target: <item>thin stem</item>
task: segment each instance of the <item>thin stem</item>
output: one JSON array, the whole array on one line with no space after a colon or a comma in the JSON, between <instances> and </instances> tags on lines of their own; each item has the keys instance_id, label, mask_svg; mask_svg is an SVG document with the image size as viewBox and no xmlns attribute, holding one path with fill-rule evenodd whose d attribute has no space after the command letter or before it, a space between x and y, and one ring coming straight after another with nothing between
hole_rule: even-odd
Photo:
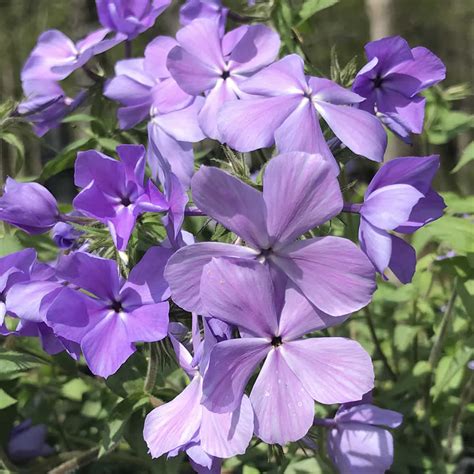
<instances>
[{"instance_id":1,"label":"thin stem","mask_svg":"<svg viewBox=\"0 0 474 474\"><path fill-rule=\"evenodd\" d=\"M359 214L362 205L357 203L344 203L342 211L344 212L356 214Z\"/></svg>"},{"instance_id":2,"label":"thin stem","mask_svg":"<svg viewBox=\"0 0 474 474\"><path fill-rule=\"evenodd\" d=\"M147 393L151 393L151 392L155 385L158 369L158 362L157 351L154 343L149 343L149 357L147 371L143 389Z\"/></svg>"},{"instance_id":3,"label":"thin stem","mask_svg":"<svg viewBox=\"0 0 474 474\"><path fill-rule=\"evenodd\" d=\"M391 367L389 362L381 346L381 344L376 333L375 327L370 310L366 306L365 313L372 339L381 360L390 377L393 381L397 381L397 376Z\"/></svg>"},{"instance_id":4,"label":"thin stem","mask_svg":"<svg viewBox=\"0 0 474 474\"><path fill-rule=\"evenodd\" d=\"M94 447L65 462L53 469L49 471L49 474L66 474L77 471L78 469L87 465L96 460L98 456L100 448L98 447Z\"/></svg>"},{"instance_id":5,"label":"thin stem","mask_svg":"<svg viewBox=\"0 0 474 474\"><path fill-rule=\"evenodd\" d=\"M132 44L130 40L126 40L128 41L125 41L125 57L128 59L132 57Z\"/></svg>"}]
</instances>

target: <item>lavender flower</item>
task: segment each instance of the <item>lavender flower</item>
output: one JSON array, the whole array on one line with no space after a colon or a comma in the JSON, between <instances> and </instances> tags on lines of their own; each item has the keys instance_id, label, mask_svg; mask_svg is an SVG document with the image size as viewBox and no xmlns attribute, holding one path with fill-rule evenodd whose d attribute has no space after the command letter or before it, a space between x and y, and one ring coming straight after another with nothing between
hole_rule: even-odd
<instances>
[{"instance_id":1,"label":"lavender flower","mask_svg":"<svg viewBox=\"0 0 474 474\"><path fill-rule=\"evenodd\" d=\"M243 100L225 104L219 113L218 125L223 141L238 150L244 152L270 146L275 143L279 152L298 151L320 154L333 165L335 172L339 169L325 140L319 122L320 116L324 119L337 137L350 149L355 153L376 161L382 161L386 145L386 134L378 120L363 110L359 110L357 105L365 99L327 79L305 76L303 59L294 54L285 57L259 72L246 81L239 84L240 90L244 92Z\"/></svg>"},{"instance_id":2,"label":"lavender flower","mask_svg":"<svg viewBox=\"0 0 474 474\"><path fill-rule=\"evenodd\" d=\"M127 245L138 215L144 212L162 212L168 210L170 206L158 188L149 180L144 185L145 171L145 148L140 145L121 145L116 148L121 161L114 159L93 150L79 153L75 165L75 185L84 188L76 197L73 202L75 209L108 225L115 245L120 250L124 250Z\"/></svg>"},{"instance_id":3,"label":"lavender flower","mask_svg":"<svg viewBox=\"0 0 474 474\"><path fill-rule=\"evenodd\" d=\"M409 283L413 276L416 264L416 257L414 249L402 239L388 232L392 230L399 233L411 234L419 228L441 217L445 206L443 199L432 189L431 183L439 166L439 156L433 155L426 157L414 157L398 158L391 161L382 166L369 185L365 194L364 203L353 205L350 209L361 214L361 220L359 230L359 238L362 249L370 259L379 273L383 274L386 269L390 268L402 283Z\"/></svg>"},{"instance_id":4,"label":"lavender flower","mask_svg":"<svg viewBox=\"0 0 474 474\"><path fill-rule=\"evenodd\" d=\"M382 474L389 469L393 461L393 439L391 433L384 427L397 428L402 422L403 418L401 414L391 410L382 409L370 404L362 404L354 406L341 405L333 420L329 420L328 449L331 459L341 474Z\"/></svg>"},{"instance_id":5,"label":"lavender flower","mask_svg":"<svg viewBox=\"0 0 474 474\"><path fill-rule=\"evenodd\" d=\"M270 270L256 261L243 261L219 258L213 260L205 267L202 278L201 297L207 313L239 328L242 338L220 342L212 349L203 385L203 404L212 411L220 413L235 409L241 402L244 390L251 375L263 359L264 363L249 396L255 412L255 434L265 442L283 444L301 439L313 424L314 410L314 400L326 404L341 403L361 399L365 393L373 388L374 376L370 357L357 342L337 337L303 338L308 333L328 327L347 318L333 318L315 309L291 283L285 288L280 281L273 281Z\"/></svg>"},{"instance_id":6,"label":"lavender flower","mask_svg":"<svg viewBox=\"0 0 474 474\"><path fill-rule=\"evenodd\" d=\"M204 315L199 293L202 269L213 257L227 256L243 259L257 259L289 277L307 298L320 310L333 316L339 316L358 310L369 302L375 288L374 271L370 262L360 250L349 240L332 236L302 240L296 240L300 236L337 215L342 207L342 198L338 182L327 162L320 156L293 152L274 157L266 166L263 182L263 194L220 169L202 166L193 178L191 187L194 203L205 213L242 238L249 247L213 242L199 243L182 248L171 257L165 272L175 302L183 308Z\"/></svg>"},{"instance_id":7,"label":"lavender flower","mask_svg":"<svg viewBox=\"0 0 474 474\"><path fill-rule=\"evenodd\" d=\"M194 170L194 158L192 144L206 138L198 124L198 115L203 103L203 98L191 96L182 90L170 75L166 65L166 59L169 51L177 45L176 41L170 37L160 36L150 43L145 50L145 57L120 61L115 66L116 77L111 80L106 87L104 93L108 98L118 101L124 106L118 109L118 117L121 128L130 128L145 119L149 119L149 138L155 149L156 155L148 158L154 178L159 174L159 163L161 159L170 164L172 171L185 186L189 186L189 182Z\"/></svg>"},{"instance_id":8,"label":"lavender flower","mask_svg":"<svg viewBox=\"0 0 474 474\"><path fill-rule=\"evenodd\" d=\"M46 232L52 228L60 219L60 215L56 200L52 194L44 187L37 183L24 183L18 182L11 178L7 178L5 186L4 193L0 198L0 220L4 221L21 229L30 234L38 234Z\"/></svg>"},{"instance_id":9,"label":"lavender flower","mask_svg":"<svg viewBox=\"0 0 474 474\"><path fill-rule=\"evenodd\" d=\"M277 33L262 25L242 26L222 36L219 18L209 19L204 18L195 20L177 32L176 36L179 45L172 49L168 56L167 64L172 76L183 90L192 95L206 94L205 104L199 114L199 123L201 128L208 137L222 141L221 136L217 128L217 114L224 102L235 101L241 94L240 85L244 79L270 63L274 60L278 53L280 41ZM239 124L233 124L238 128Z\"/></svg>"},{"instance_id":10,"label":"lavender flower","mask_svg":"<svg viewBox=\"0 0 474 474\"><path fill-rule=\"evenodd\" d=\"M115 373L135 350L135 343L159 341L167 336L169 304L165 301L169 295L168 285L163 277L163 270L171 251L163 248L152 247L131 271L127 280L122 279L119 274L116 262L81 252L77 252L62 259L56 271L60 277L88 292L90 296L67 287L63 289L48 309L46 320L57 335L80 344L87 363L93 373L105 377Z\"/></svg>"},{"instance_id":11,"label":"lavender flower","mask_svg":"<svg viewBox=\"0 0 474 474\"><path fill-rule=\"evenodd\" d=\"M47 432L47 427L43 424L33 425L32 420L28 419L14 427L10 434L7 447L8 456L14 463L25 463L34 459L40 456L45 457L54 454L54 449L46 442Z\"/></svg>"},{"instance_id":12,"label":"lavender flower","mask_svg":"<svg viewBox=\"0 0 474 474\"><path fill-rule=\"evenodd\" d=\"M157 18L170 4L172 0L96 0L97 10L100 22L106 29L118 32L126 36L128 40L133 39L140 34L153 26Z\"/></svg>"},{"instance_id":13,"label":"lavender flower","mask_svg":"<svg viewBox=\"0 0 474 474\"><path fill-rule=\"evenodd\" d=\"M407 42L399 36L392 36L368 43L365 47L366 56L369 62L357 73L352 89L366 100L360 104L360 108L377 114L387 126L404 140L409 141L409 133L421 133L423 128L425 100L419 93L423 90L436 84L445 78L446 70L441 60L429 50L423 47L410 48Z\"/></svg>"},{"instance_id":14,"label":"lavender flower","mask_svg":"<svg viewBox=\"0 0 474 474\"><path fill-rule=\"evenodd\" d=\"M221 0L187 0L180 9L180 25L187 25L196 19L201 18L213 19L217 18L219 21L219 25L222 33L224 33L227 16L229 9L224 7Z\"/></svg>"},{"instance_id":15,"label":"lavender flower","mask_svg":"<svg viewBox=\"0 0 474 474\"><path fill-rule=\"evenodd\" d=\"M52 238L55 243L59 248L64 249L68 249L74 247L78 238L84 233L82 232L72 226L72 225L65 222L58 222L52 229Z\"/></svg>"}]
</instances>

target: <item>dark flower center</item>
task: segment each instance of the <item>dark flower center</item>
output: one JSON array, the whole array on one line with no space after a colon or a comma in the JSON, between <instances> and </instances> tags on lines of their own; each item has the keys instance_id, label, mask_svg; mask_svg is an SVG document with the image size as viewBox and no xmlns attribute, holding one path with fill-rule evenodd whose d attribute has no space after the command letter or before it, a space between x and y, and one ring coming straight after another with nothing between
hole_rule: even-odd
<instances>
[{"instance_id":1,"label":"dark flower center","mask_svg":"<svg viewBox=\"0 0 474 474\"><path fill-rule=\"evenodd\" d=\"M119 313L123 311L123 309L122 305L120 301L113 301L111 305L110 306L110 310L111 308L114 312Z\"/></svg>"},{"instance_id":2,"label":"dark flower center","mask_svg":"<svg viewBox=\"0 0 474 474\"><path fill-rule=\"evenodd\" d=\"M124 197L123 198L122 196L121 203L123 206L128 207L131 203L131 201L129 197L127 196Z\"/></svg>"},{"instance_id":3,"label":"dark flower center","mask_svg":"<svg viewBox=\"0 0 474 474\"><path fill-rule=\"evenodd\" d=\"M230 72L228 71L223 71L221 75L221 77L224 81L225 80L230 77Z\"/></svg>"},{"instance_id":4,"label":"dark flower center","mask_svg":"<svg viewBox=\"0 0 474 474\"><path fill-rule=\"evenodd\" d=\"M281 345L282 344L282 340L280 336L274 336L271 342L272 346L277 347Z\"/></svg>"},{"instance_id":5,"label":"dark flower center","mask_svg":"<svg viewBox=\"0 0 474 474\"><path fill-rule=\"evenodd\" d=\"M379 75L378 75L373 79L374 87L377 88L381 87L381 86L383 82L383 78Z\"/></svg>"}]
</instances>

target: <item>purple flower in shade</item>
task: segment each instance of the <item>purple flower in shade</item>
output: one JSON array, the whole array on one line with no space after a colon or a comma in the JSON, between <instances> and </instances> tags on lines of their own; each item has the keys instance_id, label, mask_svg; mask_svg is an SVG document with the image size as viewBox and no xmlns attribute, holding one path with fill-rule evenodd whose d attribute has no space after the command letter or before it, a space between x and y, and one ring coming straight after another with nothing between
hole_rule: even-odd
<instances>
[{"instance_id":1,"label":"purple flower in shade","mask_svg":"<svg viewBox=\"0 0 474 474\"><path fill-rule=\"evenodd\" d=\"M192 143L206 138L198 124L198 115L203 103L204 98L191 96L182 90L171 76L166 66L168 52L178 44L172 37L160 36L150 43L145 50L145 57L120 61L115 66L116 77L107 84L104 93L108 98L115 100L123 105L118 111L119 126L124 129L130 128L145 119L149 120L149 138L156 148L156 155L148 159L154 177L158 176L159 162L158 157L169 163L173 172L186 187L194 171L194 159Z\"/></svg>"},{"instance_id":2,"label":"purple flower in shade","mask_svg":"<svg viewBox=\"0 0 474 474\"><path fill-rule=\"evenodd\" d=\"M60 219L60 215L57 203L54 197L46 188L39 184L31 182L27 183L18 182L11 178L7 178L4 190L4 194L0 197L0 220L17 227L30 234L38 234L46 232L52 228Z\"/></svg>"},{"instance_id":3,"label":"purple flower in shade","mask_svg":"<svg viewBox=\"0 0 474 474\"><path fill-rule=\"evenodd\" d=\"M126 281L120 277L116 262L81 252L77 252L69 256L63 257L58 266L57 273L60 277L88 293L86 294L67 288L62 290L48 309L46 321L53 329L56 334L79 344L89 367L94 374L107 377L116 372L135 350L135 343L159 341L167 336L169 304L165 301L169 295L168 285L163 277L163 270L171 250L153 246L132 269Z\"/></svg>"},{"instance_id":4,"label":"purple flower in shade","mask_svg":"<svg viewBox=\"0 0 474 474\"><path fill-rule=\"evenodd\" d=\"M7 446L7 453L9 458L16 463L25 463L39 456L45 457L54 454L54 449L46 443L47 433L47 427L43 424L33 425L31 420L27 419L12 429Z\"/></svg>"},{"instance_id":5,"label":"purple flower in shade","mask_svg":"<svg viewBox=\"0 0 474 474\"><path fill-rule=\"evenodd\" d=\"M213 260L204 268L201 287L201 297L207 313L239 328L242 338L220 342L213 347L203 384L203 404L210 410L218 413L231 411L240 404L247 382L259 364L264 360L263 366L255 382L250 397L255 414L255 434L265 442L271 444L283 444L301 439L313 424L314 412L314 400L324 404L343 403L362 398L365 393L373 388L374 378L372 363L369 355L356 341L337 337L303 338L308 333L328 327L342 321L347 317L333 318L315 309L292 284L282 289L281 282L273 283L270 269L255 261L219 258Z\"/></svg>"},{"instance_id":6,"label":"purple flower in shade","mask_svg":"<svg viewBox=\"0 0 474 474\"><path fill-rule=\"evenodd\" d=\"M39 338L43 348L48 354L56 354L65 350L75 359L79 359L80 349L78 344L61 337L57 337L45 321L48 308L64 287L65 282L57 278L54 267L35 261L35 252L29 248L26 261L27 265L23 270L21 279L17 274L14 283L5 294L4 299L8 315L19 320L15 330L8 330L5 324L0 329L2 335L13 334L18 336L35 337ZM33 260L30 265L31 257Z\"/></svg>"},{"instance_id":7,"label":"purple flower in shade","mask_svg":"<svg viewBox=\"0 0 474 474\"><path fill-rule=\"evenodd\" d=\"M233 101L242 95L239 84L246 78L270 63L276 58L281 44L277 33L263 25L242 26L222 36L219 18L209 19L203 18L194 21L177 32L176 36L179 45L172 49L168 56L167 64L172 76L183 90L193 95L206 94L206 101L199 114L199 123L201 128L208 137L222 141L221 136L217 128L217 113L225 102ZM239 124L233 124L238 128Z\"/></svg>"},{"instance_id":8,"label":"purple flower in shade","mask_svg":"<svg viewBox=\"0 0 474 474\"><path fill-rule=\"evenodd\" d=\"M180 366L184 369L191 381L187 387L173 400L155 409L149 413L145 421L144 437L153 458L159 457L167 452L169 456L174 456L184 449L190 458L197 472L220 472L221 458L227 458L240 454L244 454L253 434L254 414L248 397L244 396L232 411L225 413L217 413L210 411L201 404L203 379L202 374L206 369L209 350L218 342L205 320L204 323L205 339L203 344L199 339L199 327L194 323L197 319L193 314L193 334L194 358L184 346L170 333L170 337Z\"/></svg>"},{"instance_id":9,"label":"purple flower in shade","mask_svg":"<svg viewBox=\"0 0 474 474\"><path fill-rule=\"evenodd\" d=\"M118 250L124 250L127 245L138 215L144 212L163 212L169 209L170 205L157 187L149 179L144 185L145 173L145 148L140 145L121 145L116 148L121 161L119 161L93 150L79 153L75 165L75 184L79 187L84 188L76 197L73 202L75 209L108 225L113 240Z\"/></svg>"},{"instance_id":10,"label":"purple flower in shade","mask_svg":"<svg viewBox=\"0 0 474 474\"><path fill-rule=\"evenodd\" d=\"M249 247L221 243L205 242L190 245L179 250L171 257L165 272L175 302L184 309L204 314L199 295L199 290L203 266L214 257L224 256L245 259L256 259L288 276L307 298L320 310L333 316L339 316L353 312L368 304L375 289L375 272L368 258L349 240L332 236L302 240L296 240L300 236L337 215L342 210L342 198L338 182L327 162L321 156L295 152L277 156L270 160L265 170L262 193L218 168L202 166L193 178L191 187L194 203L205 213L242 238Z\"/></svg>"},{"instance_id":11,"label":"purple flower in shade","mask_svg":"<svg viewBox=\"0 0 474 474\"><path fill-rule=\"evenodd\" d=\"M327 79L305 76L303 60L294 53L270 65L239 85L241 91L246 94L241 101L235 101L224 105L218 115L218 125L223 141L239 151L249 151L270 146L275 143L279 152L298 151L320 154L333 165L335 170L339 170L323 135L319 121L319 116L324 119L337 137L351 150L355 153L376 161L382 161L387 139L385 131L379 121L370 114L356 107L365 99Z\"/></svg>"},{"instance_id":12,"label":"purple flower in shade","mask_svg":"<svg viewBox=\"0 0 474 474\"><path fill-rule=\"evenodd\" d=\"M360 108L372 113L376 113L389 128L403 139L408 142L410 133L422 133L424 116L425 100L419 93L425 89L436 84L445 78L446 70L441 60L429 50L423 47L416 47L412 49L404 39L398 36L392 36L368 43L365 47L366 56L369 62L360 70L356 77L352 89L366 100L360 104Z\"/></svg>"},{"instance_id":13,"label":"purple flower in shade","mask_svg":"<svg viewBox=\"0 0 474 474\"><path fill-rule=\"evenodd\" d=\"M58 30L49 30L41 34L35 47L32 51L22 70L21 76L22 82L41 79L42 80L60 80L64 79L74 71L82 67L94 56L104 52L113 47L125 39L125 37L118 35L112 39L104 39L110 30L105 29L101 29L90 34L83 39L75 43L68 37Z\"/></svg>"},{"instance_id":14,"label":"purple flower in shade","mask_svg":"<svg viewBox=\"0 0 474 474\"><path fill-rule=\"evenodd\" d=\"M86 96L86 91L80 91L75 98L67 97L58 83L53 80L41 80L33 79L23 82L23 89L26 99L19 104L17 109L18 113L33 124L34 132L41 137L51 129L58 127L62 120L82 103Z\"/></svg>"},{"instance_id":15,"label":"purple flower in shade","mask_svg":"<svg viewBox=\"0 0 474 474\"><path fill-rule=\"evenodd\" d=\"M157 18L170 4L172 0L96 0L96 5L100 23L107 29L123 34L130 40L134 38L154 25Z\"/></svg>"},{"instance_id":16,"label":"purple flower in shade","mask_svg":"<svg viewBox=\"0 0 474 474\"><path fill-rule=\"evenodd\" d=\"M359 230L359 238L362 250L366 253L379 273L383 273L389 267L402 283L409 283L413 276L416 264L416 255L414 249L402 239L388 232L393 231L400 233L409 234L428 223L441 217L445 206L443 199L431 188L431 183L439 166L439 156L432 155L427 157L415 157L397 158L383 165L376 174L366 190L363 204L354 204L348 209L360 213L361 218Z\"/></svg>"},{"instance_id":17,"label":"purple flower in shade","mask_svg":"<svg viewBox=\"0 0 474 474\"><path fill-rule=\"evenodd\" d=\"M404 420L400 413L390 410L382 409L370 404L360 404L353 406L342 405L337 412L333 420L327 420L326 425L329 429L328 438L328 451L333 462L341 474L382 474L389 469L393 461L393 439L391 433L384 427L397 428Z\"/></svg>"},{"instance_id":18,"label":"purple flower in shade","mask_svg":"<svg viewBox=\"0 0 474 474\"><path fill-rule=\"evenodd\" d=\"M221 0L187 0L180 9L180 25L187 25L196 19L201 18L214 19L218 18L221 35L225 32L225 26L229 9L223 6Z\"/></svg>"},{"instance_id":19,"label":"purple flower in shade","mask_svg":"<svg viewBox=\"0 0 474 474\"><path fill-rule=\"evenodd\" d=\"M71 224L64 222L58 222L52 229L52 238L55 243L59 248L64 249L69 249L75 246L78 238L84 233L75 228Z\"/></svg>"}]
</instances>

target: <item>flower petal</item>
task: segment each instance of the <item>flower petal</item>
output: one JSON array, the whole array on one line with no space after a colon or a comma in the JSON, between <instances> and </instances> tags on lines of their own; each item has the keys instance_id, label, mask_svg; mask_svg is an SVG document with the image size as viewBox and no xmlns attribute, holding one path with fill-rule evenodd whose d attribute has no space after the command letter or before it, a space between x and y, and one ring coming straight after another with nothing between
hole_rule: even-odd
<instances>
[{"instance_id":1,"label":"flower petal","mask_svg":"<svg viewBox=\"0 0 474 474\"><path fill-rule=\"evenodd\" d=\"M392 251L392 242L390 234L384 230L372 226L369 222L362 218L360 222L359 231L359 239L361 247L368 257L378 272L383 275L390 262Z\"/></svg>"},{"instance_id":2,"label":"flower petal","mask_svg":"<svg viewBox=\"0 0 474 474\"><path fill-rule=\"evenodd\" d=\"M224 171L214 167L201 166L200 170L193 177L191 185L193 198L195 203L201 211L244 239L250 245L256 248L267 248L269 241L265 225L266 215L265 204L261 193L244 182Z\"/></svg>"},{"instance_id":3,"label":"flower petal","mask_svg":"<svg viewBox=\"0 0 474 474\"><path fill-rule=\"evenodd\" d=\"M254 385L250 397L255 413L255 434L268 444L278 444L283 445L291 441L296 441L304 437L313 424L314 410L314 402L299 380L288 366L279 348L270 351Z\"/></svg>"},{"instance_id":4,"label":"flower petal","mask_svg":"<svg viewBox=\"0 0 474 474\"><path fill-rule=\"evenodd\" d=\"M128 313L121 315L127 333L128 341L133 342L152 342L159 341L166 337L168 332L168 321L169 305L167 301L162 303L150 304L139 307Z\"/></svg>"},{"instance_id":5,"label":"flower petal","mask_svg":"<svg viewBox=\"0 0 474 474\"><path fill-rule=\"evenodd\" d=\"M322 337L296 340L284 343L281 347L281 353L290 368L303 385L306 391L318 402L326 404L343 403L362 399L363 395L374 387L374 374L372 362L368 353L356 342L349 339L337 337Z\"/></svg>"},{"instance_id":6,"label":"flower petal","mask_svg":"<svg viewBox=\"0 0 474 474\"><path fill-rule=\"evenodd\" d=\"M263 196L267 211L267 227L273 248L278 248L293 241L309 230L322 224L341 212L343 204L342 196L337 179L333 174L329 164L319 155L311 155L306 153L294 152L280 155L272 159L266 167L263 182Z\"/></svg>"},{"instance_id":7,"label":"flower petal","mask_svg":"<svg viewBox=\"0 0 474 474\"><path fill-rule=\"evenodd\" d=\"M403 420L403 416L398 412L381 408L371 404L360 404L347 409L338 410L335 418L337 423L355 422L373 425L380 425L392 428L396 428L400 426Z\"/></svg>"},{"instance_id":8,"label":"flower petal","mask_svg":"<svg viewBox=\"0 0 474 474\"><path fill-rule=\"evenodd\" d=\"M281 249L275 254L270 257L271 261L287 275L310 301L319 309L332 316L341 316L359 310L370 302L372 295L376 288L374 270L372 265L365 255L350 240L329 236L331 237L315 238L296 242Z\"/></svg>"},{"instance_id":9,"label":"flower petal","mask_svg":"<svg viewBox=\"0 0 474 474\"><path fill-rule=\"evenodd\" d=\"M416 253L413 247L402 239L394 235L391 235L392 249L391 257L388 266L402 283L406 284L411 282L416 268Z\"/></svg>"}]
</instances>

